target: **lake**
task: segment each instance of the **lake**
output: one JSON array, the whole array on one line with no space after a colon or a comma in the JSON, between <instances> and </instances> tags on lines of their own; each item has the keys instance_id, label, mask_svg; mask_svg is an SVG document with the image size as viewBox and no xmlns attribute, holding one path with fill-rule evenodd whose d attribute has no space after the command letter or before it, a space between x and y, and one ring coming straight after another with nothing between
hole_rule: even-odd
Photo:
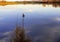
<instances>
[{"instance_id":1,"label":"lake","mask_svg":"<svg viewBox=\"0 0 60 42\"><path fill-rule=\"evenodd\" d=\"M5 40L7 40L15 29L16 27L16 23L20 26L22 26L22 14L26 15L25 16L24 21L24 28L27 34L28 35L29 35L33 42L60 42L60 6L57 4L19 4L15 5L12 5L0 6L0 42L8 42ZM17 22L17 20L18 20L18 21Z\"/></svg>"}]
</instances>

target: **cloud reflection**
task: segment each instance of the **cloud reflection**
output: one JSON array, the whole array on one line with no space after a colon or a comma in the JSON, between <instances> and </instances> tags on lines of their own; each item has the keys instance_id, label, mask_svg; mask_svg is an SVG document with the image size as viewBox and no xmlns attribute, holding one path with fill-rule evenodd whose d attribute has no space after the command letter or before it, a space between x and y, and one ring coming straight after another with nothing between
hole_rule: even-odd
<instances>
[{"instance_id":1,"label":"cloud reflection","mask_svg":"<svg viewBox=\"0 0 60 42\"><path fill-rule=\"evenodd\" d=\"M54 18L58 21L60 21L60 18Z\"/></svg>"},{"instance_id":2,"label":"cloud reflection","mask_svg":"<svg viewBox=\"0 0 60 42\"><path fill-rule=\"evenodd\" d=\"M59 38L60 38L60 22L56 22L54 19L52 20L51 18L51 20L50 23L47 24L43 24L43 25L39 24L38 25L34 25L31 27L31 30L30 33L29 33L32 37L33 38L33 42L59 42ZM59 20L60 18L56 19ZM54 20L54 21L53 20Z\"/></svg>"},{"instance_id":3,"label":"cloud reflection","mask_svg":"<svg viewBox=\"0 0 60 42\"><path fill-rule=\"evenodd\" d=\"M13 31L8 31L8 32L1 33L1 35L0 35L1 36L0 38L0 42L9 42L11 37L12 37ZM2 35L2 36L1 36Z\"/></svg>"}]
</instances>

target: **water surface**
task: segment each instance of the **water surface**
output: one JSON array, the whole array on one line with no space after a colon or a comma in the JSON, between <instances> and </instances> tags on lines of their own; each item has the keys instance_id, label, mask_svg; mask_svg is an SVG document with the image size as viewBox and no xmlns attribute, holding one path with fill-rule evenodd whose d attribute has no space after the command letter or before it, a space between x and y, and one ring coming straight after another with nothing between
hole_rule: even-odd
<instances>
[{"instance_id":1,"label":"water surface","mask_svg":"<svg viewBox=\"0 0 60 42\"><path fill-rule=\"evenodd\" d=\"M53 5L49 5L35 4L30 4L22 5L24 4L20 4L18 5L10 5L4 6L0 6L0 42L2 42L4 40L5 42L6 38L7 40L10 34L11 36L12 31L15 30L16 26L16 22L17 24L18 23L19 26L22 26L22 16L23 12L25 15L24 22L24 26L27 34L30 35L33 41L34 42L59 42L60 34L60 7L53 7ZM17 18L18 18L18 22L17 22ZM45 6L45 7L44 8L44 6ZM8 37L7 38L7 36L8 36Z\"/></svg>"}]
</instances>

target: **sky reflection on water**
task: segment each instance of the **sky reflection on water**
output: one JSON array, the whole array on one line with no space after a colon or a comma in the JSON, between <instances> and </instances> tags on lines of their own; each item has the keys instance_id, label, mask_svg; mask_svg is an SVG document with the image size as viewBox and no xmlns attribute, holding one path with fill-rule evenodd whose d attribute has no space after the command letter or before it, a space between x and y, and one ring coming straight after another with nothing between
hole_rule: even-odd
<instances>
[{"instance_id":1,"label":"sky reflection on water","mask_svg":"<svg viewBox=\"0 0 60 42\"><path fill-rule=\"evenodd\" d=\"M60 38L59 34L60 36L60 30L59 32L60 28L60 7L54 8L56 7L52 7L52 5L48 5L50 6L46 5L46 7L43 7L41 3L40 5L38 4L34 4L36 5L29 4L25 5L19 4L21 5L13 5L1 6L0 9L0 38L1 40L5 38L7 39L6 36L12 33L10 32L14 30L16 26L17 16L18 14L18 23L21 27L22 22L21 24L22 20L22 15L24 12L25 16L25 28L27 32L27 34L31 35L31 36L33 40L33 42L54 42L55 39L58 39L59 36ZM57 36L55 38L55 35L59 35ZM56 32L57 32L57 33L56 34ZM51 38L52 38L52 39L51 40ZM53 41L53 39L54 39L54 40Z\"/></svg>"}]
</instances>

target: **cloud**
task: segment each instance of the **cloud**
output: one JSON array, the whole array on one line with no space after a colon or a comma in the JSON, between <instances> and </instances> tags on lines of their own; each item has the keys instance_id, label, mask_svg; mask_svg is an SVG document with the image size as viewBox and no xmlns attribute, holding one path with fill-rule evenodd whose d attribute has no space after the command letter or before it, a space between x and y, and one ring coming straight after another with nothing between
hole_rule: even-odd
<instances>
[{"instance_id":1,"label":"cloud","mask_svg":"<svg viewBox=\"0 0 60 42\"><path fill-rule=\"evenodd\" d=\"M33 12L35 10L31 9L23 9L25 13L26 12Z\"/></svg>"},{"instance_id":2,"label":"cloud","mask_svg":"<svg viewBox=\"0 0 60 42\"><path fill-rule=\"evenodd\" d=\"M0 40L0 42L7 42L4 40Z\"/></svg>"},{"instance_id":3,"label":"cloud","mask_svg":"<svg viewBox=\"0 0 60 42\"><path fill-rule=\"evenodd\" d=\"M55 21L60 21L60 18L58 17L52 19Z\"/></svg>"},{"instance_id":4,"label":"cloud","mask_svg":"<svg viewBox=\"0 0 60 42\"><path fill-rule=\"evenodd\" d=\"M3 35L3 39L6 37L10 37L8 36L12 35L13 31L9 31L9 32L0 33L0 35ZM1 39L1 38L0 37L0 39Z\"/></svg>"},{"instance_id":5,"label":"cloud","mask_svg":"<svg viewBox=\"0 0 60 42\"><path fill-rule=\"evenodd\" d=\"M0 20L4 19L2 18L4 17L0 16Z\"/></svg>"},{"instance_id":6,"label":"cloud","mask_svg":"<svg viewBox=\"0 0 60 42\"><path fill-rule=\"evenodd\" d=\"M32 12L34 10L30 9L29 8L28 12Z\"/></svg>"},{"instance_id":7,"label":"cloud","mask_svg":"<svg viewBox=\"0 0 60 42\"><path fill-rule=\"evenodd\" d=\"M58 21L60 21L60 18L54 18Z\"/></svg>"},{"instance_id":8,"label":"cloud","mask_svg":"<svg viewBox=\"0 0 60 42\"><path fill-rule=\"evenodd\" d=\"M0 38L0 42L5 42L9 41L10 37L11 38L13 31L7 31L9 32L0 33L0 35L4 35Z\"/></svg>"},{"instance_id":9,"label":"cloud","mask_svg":"<svg viewBox=\"0 0 60 42\"><path fill-rule=\"evenodd\" d=\"M3 35L9 35L13 32L11 31L3 33Z\"/></svg>"},{"instance_id":10,"label":"cloud","mask_svg":"<svg viewBox=\"0 0 60 42\"><path fill-rule=\"evenodd\" d=\"M32 35L34 42L54 42L55 41L56 42L60 40L59 37L60 39L60 24L57 23L57 22L54 22L50 23L42 25L36 25L31 28L31 30L30 34ZM55 17L54 20L59 20L60 18L56 19Z\"/></svg>"}]
</instances>

